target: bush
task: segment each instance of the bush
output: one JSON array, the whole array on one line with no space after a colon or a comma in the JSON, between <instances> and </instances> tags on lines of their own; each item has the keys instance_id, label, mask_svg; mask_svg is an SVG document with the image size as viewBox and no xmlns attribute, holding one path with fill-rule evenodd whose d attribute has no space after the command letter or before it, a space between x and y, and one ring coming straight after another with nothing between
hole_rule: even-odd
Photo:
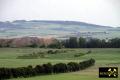
<instances>
[{"instance_id":1,"label":"bush","mask_svg":"<svg viewBox=\"0 0 120 80\"><path fill-rule=\"evenodd\" d=\"M67 65L64 63L57 63L59 64L55 64L53 67L54 73L63 73L69 71L67 69Z\"/></svg>"},{"instance_id":2,"label":"bush","mask_svg":"<svg viewBox=\"0 0 120 80\"><path fill-rule=\"evenodd\" d=\"M53 67L51 63L47 63L49 64L43 64L44 70L45 73L48 74L52 73L53 69Z\"/></svg>"},{"instance_id":3,"label":"bush","mask_svg":"<svg viewBox=\"0 0 120 80\"><path fill-rule=\"evenodd\" d=\"M75 54L74 57L79 57L85 55L84 53L77 53L79 54Z\"/></svg>"},{"instance_id":4,"label":"bush","mask_svg":"<svg viewBox=\"0 0 120 80\"><path fill-rule=\"evenodd\" d=\"M43 74L44 74L45 70L44 66L38 65L37 64L35 68L34 68L36 72L38 75Z\"/></svg>"},{"instance_id":5,"label":"bush","mask_svg":"<svg viewBox=\"0 0 120 80\"><path fill-rule=\"evenodd\" d=\"M40 45L39 48L43 48L47 47L43 44L44 45Z\"/></svg>"},{"instance_id":6,"label":"bush","mask_svg":"<svg viewBox=\"0 0 120 80\"><path fill-rule=\"evenodd\" d=\"M79 63L79 65L80 69L84 69L93 65L94 65L95 61L94 59L90 59Z\"/></svg>"},{"instance_id":7,"label":"bush","mask_svg":"<svg viewBox=\"0 0 120 80\"><path fill-rule=\"evenodd\" d=\"M48 50L48 52L46 53L50 54L54 54L54 51L52 50Z\"/></svg>"},{"instance_id":8,"label":"bush","mask_svg":"<svg viewBox=\"0 0 120 80\"><path fill-rule=\"evenodd\" d=\"M17 57L17 59L35 59L40 57L43 58L45 57L45 53L43 52L38 52L36 53L34 52L30 54L25 54Z\"/></svg>"},{"instance_id":9,"label":"bush","mask_svg":"<svg viewBox=\"0 0 120 80\"><path fill-rule=\"evenodd\" d=\"M34 68L30 65L27 67L10 68L0 68L0 80L8 79L12 78L25 77L29 77L39 75L45 74L60 73L68 72L77 71L87 68L93 65L94 65L95 61L94 59L90 59L79 63L73 62L69 62L68 64L62 63L58 63L54 65L51 64L51 63L40 65L36 65Z\"/></svg>"},{"instance_id":10,"label":"bush","mask_svg":"<svg viewBox=\"0 0 120 80\"><path fill-rule=\"evenodd\" d=\"M56 54L60 52L58 50L52 51L54 50L48 50L47 53L50 54Z\"/></svg>"},{"instance_id":11,"label":"bush","mask_svg":"<svg viewBox=\"0 0 120 80\"><path fill-rule=\"evenodd\" d=\"M89 54L93 52L90 50L85 54Z\"/></svg>"},{"instance_id":12,"label":"bush","mask_svg":"<svg viewBox=\"0 0 120 80\"><path fill-rule=\"evenodd\" d=\"M79 64L75 62L71 62L67 64L69 72L70 71L78 71L79 69Z\"/></svg>"},{"instance_id":13,"label":"bush","mask_svg":"<svg viewBox=\"0 0 120 80\"><path fill-rule=\"evenodd\" d=\"M11 78L12 74L11 76L11 73L10 69L6 68L0 68L0 80L4 79L8 79Z\"/></svg>"}]
</instances>

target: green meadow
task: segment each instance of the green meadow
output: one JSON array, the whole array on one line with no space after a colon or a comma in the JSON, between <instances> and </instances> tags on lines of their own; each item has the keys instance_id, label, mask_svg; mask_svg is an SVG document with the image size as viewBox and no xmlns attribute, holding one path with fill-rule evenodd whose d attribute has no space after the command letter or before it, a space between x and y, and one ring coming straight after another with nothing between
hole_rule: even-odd
<instances>
[{"instance_id":1,"label":"green meadow","mask_svg":"<svg viewBox=\"0 0 120 80\"><path fill-rule=\"evenodd\" d=\"M39 64L41 64L51 62L53 64L61 62L63 63L67 63L72 61L73 62L78 62L92 58L96 60L96 61L95 65L91 67L81 71L74 72L68 73L64 73L48 75L37 76L28 78L21 78L9 79L12 80L120 80L120 77L116 78L99 78L98 75L99 71L99 67L114 67L112 66L118 67L119 70L120 68L120 49L110 48L101 48L79 49L51 49L33 48L0 48L0 67L10 67L8 68L17 67L21 67L30 65L35 66ZM20 56L27 55L35 53L36 54L40 52L44 52L43 57L39 57L31 59L25 58L27 59L20 59L16 57ZM60 52L53 54L48 54L47 51L48 51L51 50L56 51L54 50L60 51ZM91 51L91 53L87 54L88 51ZM80 55L76 57L75 55ZM119 72L120 74L120 69Z\"/></svg>"}]
</instances>

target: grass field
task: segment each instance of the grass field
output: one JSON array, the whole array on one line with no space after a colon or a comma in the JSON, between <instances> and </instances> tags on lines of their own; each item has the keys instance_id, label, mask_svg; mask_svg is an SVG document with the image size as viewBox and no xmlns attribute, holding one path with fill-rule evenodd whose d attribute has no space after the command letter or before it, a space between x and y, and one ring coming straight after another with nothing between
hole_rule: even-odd
<instances>
[{"instance_id":1,"label":"grass field","mask_svg":"<svg viewBox=\"0 0 120 80\"><path fill-rule=\"evenodd\" d=\"M60 62L62 62L66 63L72 61L78 62L92 58L96 60L96 62L95 66L93 66L85 70L80 71L76 72L68 73L63 73L54 75L50 75L38 76L28 78L24 78L10 79L13 80L120 80L120 77L116 78L106 79L108 78L99 78L98 75L99 72L98 71L99 67L103 67L108 66L112 67L113 66L118 67L120 70L120 49L107 49L109 48L103 49L97 49L99 48L93 49L60 49L65 51L67 52L63 52L55 54L45 54L46 57L42 58L32 59L17 59L17 57L22 55L34 53L32 52L41 52L39 51L45 52L52 49L47 49L35 48L0 48L0 67L18 67L31 65L36 66L34 65L41 64L51 62L53 64ZM85 53L90 50L93 51L89 54L86 54L82 56L76 57L73 56L76 54L81 53ZM53 50L57 50L55 49L53 49ZM120 74L120 71L119 72Z\"/></svg>"}]
</instances>

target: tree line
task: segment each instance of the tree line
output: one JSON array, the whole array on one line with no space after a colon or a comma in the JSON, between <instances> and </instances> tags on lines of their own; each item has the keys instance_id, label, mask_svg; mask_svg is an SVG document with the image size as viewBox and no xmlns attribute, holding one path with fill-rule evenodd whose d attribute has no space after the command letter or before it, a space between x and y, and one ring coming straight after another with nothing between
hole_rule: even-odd
<instances>
[{"instance_id":1,"label":"tree line","mask_svg":"<svg viewBox=\"0 0 120 80\"><path fill-rule=\"evenodd\" d=\"M104 39L91 38L89 39L81 37L80 38L74 37L70 37L69 39L61 40L59 40L55 39L53 43L47 45L43 44L38 46L38 43L31 43L31 45L27 45L23 47L27 47L38 48L36 47L43 48L60 48L58 49L63 48L120 48L120 38L115 38L106 40ZM2 46L0 43L0 47L11 47L6 43L3 44L7 46Z\"/></svg>"},{"instance_id":2,"label":"tree line","mask_svg":"<svg viewBox=\"0 0 120 80\"><path fill-rule=\"evenodd\" d=\"M107 40L102 39L102 40L95 38L88 39L80 37L80 38L75 37L71 37L68 39L64 40L61 42L64 47L67 48L120 48L120 38L116 38Z\"/></svg>"},{"instance_id":3,"label":"tree line","mask_svg":"<svg viewBox=\"0 0 120 80\"><path fill-rule=\"evenodd\" d=\"M120 38L115 38L106 40L104 39L91 38L89 39L81 37L80 38L74 37L70 37L69 39L61 40L61 41L56 39L56 42L53 43L46 46L44 46L44 45L39 48L60 48L58 49L63 48L120 48ZM32 46L29 47L38 47L34 45Z\"/></svg>"},{"instance_id":4,"label":"tree line","mask_svg":"<svg viewBox=\"0 0 120 80\"><path fill-rule=\"evenodd\" d=\"M50 63L45 64L41 65L37 65L34 67L30 65L31 66L25 67L11 68L0 68L0 80L8 79L12 78L25 77L29 77L39 75L54 74L61 73L70 72L82 70L91 66L95 64L95 60L91 58L91 59L78 63L76 62L70 62L66 64L64 63L58 63L54 65L53 65Z\"/></svg>"}]
</instances>

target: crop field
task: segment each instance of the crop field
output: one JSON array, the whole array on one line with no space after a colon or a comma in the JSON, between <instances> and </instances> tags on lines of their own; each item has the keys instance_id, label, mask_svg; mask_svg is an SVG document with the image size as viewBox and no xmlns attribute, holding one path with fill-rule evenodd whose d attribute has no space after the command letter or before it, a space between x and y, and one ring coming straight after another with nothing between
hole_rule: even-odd
<instances>
[{"instance_id":1,"label":"crop field","mask_svg":"<svg viewBox=\"0 0 120 80\"><path fill-rule=\"evenodd\" d=\"M46 75L38 76L27 78L19 78L9 79L12 80L120 80L120 77L116 78L99 78L98 74L99 72L99 67L107 67L105 66L114 67L118 67L119 70L120 68L120 49L110 48L105 48L99 49L101 48L79 49L51 49L33 48L0 48L0 67L10 67L8 68L17 67L25 67L29 65L35 66L39 64L47 63L49 62L53 64L61 62L63 63L67 63L72 61L73 62L80 62L84 60L86 60L92 58L96 60L96 61L95 65L91 67L81 71L66 73L54 74L50 75ZM120 74L120 69L118 73Z\"/></svg>"}]
</instances>

